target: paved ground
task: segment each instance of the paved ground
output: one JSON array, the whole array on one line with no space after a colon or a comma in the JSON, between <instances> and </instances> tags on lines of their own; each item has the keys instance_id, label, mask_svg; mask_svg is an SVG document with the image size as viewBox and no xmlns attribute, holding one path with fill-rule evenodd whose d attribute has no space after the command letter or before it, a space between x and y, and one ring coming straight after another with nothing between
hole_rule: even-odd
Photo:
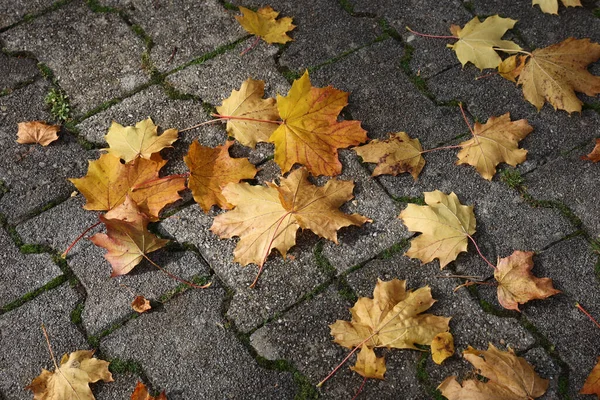
<instances>
[{"instance_id":1,"label":"paved ground","mask_svg":"<svg viewBox=\"0 0 600 400\"><path fill-rule=\"evenodd\" d=\"M43 369L52 365L40 327L46 325L56 354L95 347L98 356L112 361L115 383L93 385L96 399L127 399L140 378L155 390L166 390L169 399L285 399L298 398L351 399L362 380L345 367L320 390L314 387L347 353L331 341L328 324L349 317L348 308L358 296L370 295L378 277L407 279L410 288L431 285L437 314L450 316L458 353L439 368L425 352L388 350L386 381L368 382L360 399L440 399L434 388L449 374L466 375L470 366L458 355L469 345L484 349L489 341L502 348L509 346L535 365L541 376L552 380L545 399L580 399L578 392L600 353L600 331L573 305L577 301L600 319L600 262L592 247L600 232L599 165L580 160L600 134L599 99L581 96L586 104L582 114L569 116L546 105L539 113L523 99L520 89L498 76L476 81L481 72L471 66L462 68L444 42L417 37L404 30L406 25L423 32L447 34L450 23L463 24L475 16L499 14L520 20L511 37L530 50L574 36L600 42L600 2L584 0L585 8L561 9L560 16L544 15L528 1L472 0L340 0L270 1L274 8L295 19L294 42L284 46L260 44L243 58L239 53L253 40L235 23L236 5L256 7L263 3L253 0L227 3L216 0L58 0L2 0L0 11L0 400L32 398L24 388ZM292 251L293 261L271 256L257 289L247 288L257 270L252 266L243 268L232 262L233 240L220 240L207 230L218 211L205 215L188 195L153 229L176 244L153 254L155 261L182 277L214 282L209 290L186 290L150 265L140 265L132 274L112 280L102 250L85 240L76 246L66 261L57 257L78 234L97 220L97 214L82 209L83 200L66 178L83 176L89 159L97 159L110 120L129 125L149 116L162 127L183 129L208 119L208 112L249 76L267 81L268 95L286 94L292 80L309 67L314 86L331 85L352 93L344 117L361 120L371 139L386 137L387 133L404 130L430 148L440 143L456 144L467 131L456 103L462 101L472 117L482 121L509 111L514 119L526 118L536 130L521 143L529 151L528 160L517 168L505 168L489 183L469 168L453 166L455 151L428 153L426 167L417 183L410 176L370 178L371 165L362 164L351 151L340 151L344 166L342 178L356 180L355 199L344 208L374 219L367 227L342 229L338 246L303 231ZM455 191L463 203L475 205L478 243L489 259L508 256L515 249L536 251L534 273L552 278L563 294L524 305L522 313L502 311L490 286L452 292L461 280L438 275L464 274L490 277L490 271L471 248L440 274L437 262L422 266L402 255L411 235L396 217L408 202L419 202L424 191ZM60 140L45 148L15 144L17 121L56 119L67 118ZM165 156L173 160L169 173L186 171L181 158L193 138L208 146L225 141L223 127L214 126L187 132ZM233 151L262 166L261 180L270 180L280 173L269 157L272 148L263 144L252 152L237 146ZM59 90L68 95L69 113L51 113L44 99ZM152 300L154 311L137 317L129 307L133 291ZM599 74L600 62L590 68Z\"/></svg>"}]
</instances>

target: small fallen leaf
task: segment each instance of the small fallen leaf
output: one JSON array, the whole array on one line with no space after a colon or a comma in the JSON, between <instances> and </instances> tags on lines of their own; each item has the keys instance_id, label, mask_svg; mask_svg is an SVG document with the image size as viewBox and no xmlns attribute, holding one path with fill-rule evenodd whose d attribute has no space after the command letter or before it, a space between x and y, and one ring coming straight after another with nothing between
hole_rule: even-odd
<instances>
[{"instance_id":1,"label":"small fallen leaf","mask_svg":"<svg viewBox=\"0 0 600 400\"><path fill-rule=\"evenodd\" d=\"M583 387L579 393L582 394L596 394L600 400L600 357L598 357L597 362L588 376L585 382Z\"/></svg>"},{"instance_id":2,"label":"small fallen leaf","mask_svg":"<svg viewBox=\"0 0 600 400\"><path fill-rule=\"evenodd\" d=\"M152 308L149 301L143 296L136 296L136 297L131 304L133 310L139 313L143 313L151 309Z\"/></svg>"},{"instance_id":3,"label":"small fallen leaf","mask_svg":"<svg viewBox=\"0 0 600 400\"><path fill-rule=\"evenodd\" d=\"M562 292L553 288L551 278L537 278L531 272L533 265L532 258L535 252L525 252L516 250L512 255L498 260L497 268L494 273L494 277L498 282L498 286L497 290L499 303L505 308L520 311L518 305L534 299L544 299L548 297Z\"/></svg>"},{"instance_id":4,"label":"small fallen leaf","mask_svg":"<svg viewBox=\"0 0 600 400\"><path fill-rule=\"evenodd\" d=\"M45 146L47 146L59 138L57 134L61 127L57 125L49 125L39 121L32 121L30 122L24 122L18 123L17 143L24 144L35 143Z\"/></svg>"},{"instance_id":5,"label":"small fallen leaf","mask_svg":"<svg viewBox=\"0 0 600 400\"><path fill-rule=\"evenodd\" d=\"M431 346L432 358L435 363L439 365L446 359L454 354L454 340L452 334L449 332L442 332L435 336L431 342Z\"/></svg>"},{"instance_id":6,"label":"small fallen leaf","mask_svg":"<svg viewBox=\"0 0 600 400\"><path fill-rule=\"evenodd\" d=\"M501 58L497 53L497 49L506 52L515 52L522 49L520 46L511 41L501 39L508 29L512 29L517 21L509 18L503 18L497 15L493 15L480 22L478 17L475 17L462 28L454 24L450 28L451 33L459 39L456 43L446 45L455 51L457 56L463 67L470 61L481 70L487 68L496 68L501 62Z\"/></svg>"},{"instance_id":7,"label":"small fallen leaf","mask_svg":"<svg viewBox=\"0 0 600 400\"><path fill-rule=\"evenodd\" d=\"M150 159L153 154L159 152L166 147L173 147L170 145L178 139L178 131L175 129L168 129L158 136L158 128L149 117L133 126L129 126L125 127L114 121L113 121L105 138L106 142L109 144L109 148L103 149L114 156L122 159L126 162L131 161L138 157Z\"/></svg>"},{"instance_id":8,"label":"small fallen leaf","mask_svg":"<svg viewBox=\"0 0 600 400\"><path fill-rule=\"evenodd\" d=\"M25 388L34 391L34 400L94 400L95 398L88 384L102 380L107 383L113 381L112 375L108 369L109 362L92 358L94 351L79 350L65 355L61 358L59 369L53 372L43 369L41 374L32 381L32 383Z\"/></svg>"},{"instance_id":9,"label":"small fallen leaf","mask_svg":"<svg viewBox=\"0 0 600 400\"><path fill-rule=\"evenodd\" d=\"M514 55L507 58L500 63L498 67L498 72L502 77L515 83L517 82L517 79L524 67L526 62L527 56L521 55Z\"/></svg>"},{"instance_id":10,"label":"small fallen leaf","mask_svg":"<svg viewBox=\"0 0 600 400\"><path fill-rule=\"evenodd\" d=\"M506 352L499 350L490 343L487 351L477 350L470 346L463 353L464 358L474 366L477 374L487 379L485 382L477 379L464 380L462 384L458 383L455 376L449 376L437 387L448 400L465 400L469 399L476 400L530 400L541 396L546 392L549 381L540 377L523 357L517 357L511 349Z\"/></svg>"},{"instance_id":11,"label":"small fallen leaf","mask_svg":"<svg viewBox=\"0 0 600 400\"><path fill-rule=\"evenodd\" d=\"M590 153L585 156L580 157L584 160L586 160L594 162L599 162L600 160L600 139L596 139L596 143L594 148Z\"/></svg>"},{"instance_id":12,"label":"small fallen leaf","mask_svg":"<svg viewBox=\"0 0 600 400\"><path fill-rule=\"evenodd\" d=\"M404 132L390 133L390 138L386 140L372 140L368 144L352 148L365 162L378 163L372 174L374 176L385 174L397 175L404 172L409 172L416 181L426 162L422 156L422 148L418 139L412 139Z\"/></svg>"},{"instance_id":13,"label":"small fallen leaf","mask_svg":"<svg viewBox=\"0 0 600 400\"><path fill-rule=\"evenodd\" d=\"M245 30L251 34L260 37L268 43L279 43L284 44L293 40L286 32L293 30L296 26L292 24L292 18L286 17L276 20L280 12L274 11L271 7L267 6L261 8L256 12L239 5L239 10L242 12L243 16L235 16L236 19Z\"/></svg>"},{"instance_id":14,"label":"small fallen leaf","mask_svg":"<svg viewBox=\"0 0 600 400\"><path fill-rule=\"evenodd\" d=\"M457 196L452 192L449 196L437 190L424 193L426 206L421 206L414 204L410 204L401 212L399 217L411 232L422 232L422 234L411 241L411 248L405 253L408 257L420 259L425 264L438 258L442 269L457 257L460 252L467 251L468 237L474 233L476 221L473 211L473 206L465 206L460 203Z\"/></svg>"},{"instance_id":15,"label":"small fallen leaf","mask_svg":"<svg viewBox=\"0 0 600 400\"><path fill-rule=\"evenodd\" d=\"M377 379L384 380L384 375L386 371L385 361L385 357L377 357L373 349L365 345L362 345L355 364L349 368L365 378Z\"/></svg>"},{"instance_id":16,"label":"small fallen leaf","mask_svg":"<svg viewBox=\"0 0 600 400\"><path fill-rule=\"evenodd\" d=\"M533 0L531 5L539 5L541 10L545 13L558 14L558 0ZM580 0L561 0L561 1L565 7L571 7L582 6Z\"/></svg>"},{"instance_id":17,"label":"small fallen leaf","mask_svg":"<svg viewBox=\"0 0 600 400\"><path fill-rule=\"evenodd\" d=\"M154 397L150 395L146 387L143 383L138 381L133 393L131 395L131 400L167 400L166 395L164 390L158 396Z\"/></svg>"},{"instance_id":18,"label":"small fallen leaf","mask_svg":"<svg viewBox=\"0 0 600 400\"><path fill-rule=\"evenodd\" d=\"M223 145L213 148L200 145L197 140L191 143L188 153L184 157L184 161L190 170L190 176L188 186L191 190L195 201L201 206L206 214L214 204L223 209L229 209L231 206L222 194L222 187L229 183L237 183L244 179L252 179L257 172L256 168L245 158L231 158L229 154L229 149L234 142L230 140Z\"/></svg>"},{"instance_id":19,"label":"small fallen leaf","mask_svg":"<svg viewBox=\"0 0 600 400\"><path fill-rule=\"evenodd\" d=\"M511 121L509 112L499 117L492 117L483 125L478 122L475 123L472 133L474 137L469 140L459 144L462 148L457 155L458 159L456 165L467 164L474 166L480 175L487 180L491 180L496 172L496 167L499 163L504 162L512 166L514 166L525 161L527 150L518 148L519 142L527 136L533 130L532 126L528 124L527 120L523 119L516 121Z\"/></svg>"}]
</instances>

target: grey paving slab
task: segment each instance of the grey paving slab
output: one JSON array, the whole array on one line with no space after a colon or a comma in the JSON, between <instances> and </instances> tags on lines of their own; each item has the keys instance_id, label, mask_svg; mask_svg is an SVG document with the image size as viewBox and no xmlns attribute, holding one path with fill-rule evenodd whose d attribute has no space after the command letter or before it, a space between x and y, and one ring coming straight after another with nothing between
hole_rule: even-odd
<instances>
[{"instance_id":1,"label":"grey paving slab","mask_svg":"<svg viewBox=\"0 0 600 400\"><path fill-rule=\"evenodd\" d=\"M152 38L151 61L161 71L167 71L209 52L243 37L248 33L234 20L233 13L228 11L216 0L206 0L191 2L183 0L150 2L142 0L100 0L99 4L121 8L129 16L132 22L141 26L145 33Z\"/></svg>"},{"instance_id":2,"label":"grey paving slab","mask_svg":"<svg viewBox=\"0 0 600 400\"><path fill-rule=\"evenodd\" d=\"M259 268L253 264L245 267L233 261L233 250L237 241L230 239L220 239L209 230L213 219L218 213L212 211L206 215L195 203L160 223L161 232L181 242L186 242L195 245L216 274L234 293L226 315L235 322L238 329L248 331L269 318L290 307L328 279L327 273L318 265L313 252L317 242L317 236L307 231L297 234L297 244L287 253L294 258L285 260L275 251L268 259L256 288L249 288Z\"/></svg>"},{"instance_id":3,"label":"grey paving slab","mask_svg":"<svg viewBox=\"0 0 600 400\"><path fill-rule=\"evenodd\" d=\"M91 386L96 400L129 399L135 388L140 378L130 373L112 373L114 381L105 383L101 381Z\"/></svg>"},{"instance_id":4,"label":"grey paving slab","mask_svg":"<svg viewBox=\"0 0 600 400\"><path fill-rule=\"evenodd\" d=\"M295 40L289 44L279 59L280 64L293 70L301 72L305 69L320 64L340 55L345 52L361 47L375 40L382 32L375 18L361 18L353 17L343 9L340 2L333 0L308 0L300 2L292 2L284 0L273 0L269 4L272 8L280 12L281 17L289 16L293 18L293 23L297 26L289 35ZM235 1L230 2L236 6L253 7L259 8L265 6L264 2L254 0L248 1Z\"/></svg>"},{"instance_id":5,"label":"grey paving slab","mask_svg":"<svg viewBox=\"0 0 600 400\"><path fill-rule=\"evenodd\" d=\"M9 0L1 2L0 7L0 29L6 28L11 25L23 19L24 17L34 15L52 6L55 0Z\"/></svg>"},{"instance_id":6,"label":"grey paving slab","mask_svg":"<svg viewBox=\"0 0 600 400\"><path fill-rule=\"evenodd\" d=\"M10 223L19 222L29 211L43 206L57 199L67 197L74 187L65 179L84 174L88 154L75 141L70 135L59 134L60 139L46 147L35 145L23 145L16 143L17 127L18 122L37 120L48 120L50 117L43 107L43 99L49 87L45 82L40 80L33 84L15 91L9 95L0 98L0 180L4 182L8 191L0 200L0 213L5 215Z\"/></svg>"},{"instance_id":7,"label":"grey paving slab","mask_svg":"<svg viewBox=\"0 0 600 400\"><path fill-rule=\"evenodd\" d=\"M595 187L600 171L600 164L580 159L580 156L588 153L594 142L590 141L590 145L585 148L575 150L566 157L558 158L544 165L526 176L526 185L530 194L537 199L557 200L564 203L579 217L590 234L596 237L600 236L600 197Z\"/></svg>"},{"instance_id":8,"label":"grey paving slab","mask_svg":"<svg viewBox=\"0 0 600 400\"><path fill-rule=\"evenodd\" d=\"M332 287L257 330L250 338L251 344L260 355L268 359L284 358L292 362L315 385L328 375L350 351L334 343L328 326L339 319L350 320L350 314L347 309L353 305L341 298ZM419 354L413 351L398 352L390 351L386 353L386 381L368 381L362 393L363 398L396 399L400 391L405 398L420 400L429 398L419 383L416 376L416 366ZM362 383L362 377L347 368L355 362L354 356L347 365L342 367L320 390L321 398L329 399L352 398Z\"/></svg>"},{"instance_id":9,"label":"grey paving slab","mask_svg":"<svg viewBox=\"0 0 600 400\"><path fill-rule=\"evenodd\" d=\"M0 92L4 91L7 92L14 88L31 81L39 77L39 71L36 66L36 61L30 58L13 56L9 56L3 53L0 53Z\"/></svg>"},{"instance_id":10,"label":"grey paving slab","mask_svg":"<svg viewBox=\"0 0 600 400\"><path fill-rule=\"evenodd\" d=\"M219 312L223 306L225 290L215 287L204 291L194 291L188 292L165 304L162 312L144 314L108 336L101 343L102 352L110 356L142 363L145 373L157 388L165 389L167 397L174 400L198 398L247 398L252 399L275 398L293 398L295 389L290 373L265 370L259 367L232 332L224 328L225 321Z\"/></svg>"},{"instance_id":11,"label":"grey paving slab","mask_svg":"<svg viewBox=\"0 0 600 400\"><path fill-rule=\"evenodd\" d=\"M460 0L453 0L441 2L430 0L421 1L413 0L402 2L391 0L386 0L374 2L366 0L349 0L356 12L375 13L378 17L383 18L401 35L403 40L414 49L409 65L413 74L418 74L425 78L429 77L449 67L458 63L457 58L444 46L453 41L426 38L415 35L407 31L406 25L417 32L434 35L451 35L449 29L452 24L463 25L473 17L462 5Z\"/></svg>"},{"instance_id":12,"label":"grey paving slab","mask_svg":"<svg viewBox=\"0 0 600 400\"><path fill-rule=\"evenodd\" d=\"M59 287L44 293L20 307L0 316L0 395L7 400L23 400L32 398L32 392L23 389L36 377L40 374L43 368L50 370L54 368L41 327L42 323L46 327L55 356L59 359L64 354L79 350L89 349L84 337L71 322L69 316L70 312L75 306L79 299L75 291L66 283Z\"/></svg>"},{"instance_id":13,"label":"grey paving slab","mask_svg":"<svg viewBox=\"0 0 600 400\"><path fill-rule=\"evenodd\" d=\"M46 254L33 254L25 255L20 253L19 249L4 230L0 228L0 306L5 305L36 289L41 287L62 274L61 270L52 261L50 256Z\"/></svg>"},{"instance_id":14,"label":"grey paving slab","mask_svg":"<svg viewBox=\"0 0 600 400\"><path fill-rule=\"evenodd\" d=\"M86 113L95 107L108 100L125 94L148 80L141 69L140 60L144 47L142 42L118 15L109 13L94 13L81 2L73 2L61 8L0 34L4 49L11 51L28 51L53 70L60 85L68 94L74 111L78 114Z\"/></svg>"}]
</instances>

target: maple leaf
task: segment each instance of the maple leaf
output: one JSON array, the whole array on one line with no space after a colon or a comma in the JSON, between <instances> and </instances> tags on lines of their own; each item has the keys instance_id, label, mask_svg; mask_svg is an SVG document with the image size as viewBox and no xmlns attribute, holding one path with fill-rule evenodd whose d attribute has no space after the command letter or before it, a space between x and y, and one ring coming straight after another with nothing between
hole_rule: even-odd
<instances>
[{"instance_id":1,"label":"maple leaf","mask_svg":"<svg viewBox=\"0 0 600 400\"><path fill-rule=\"evenodd\" d=\"M142 213L133 200L128 195L123 204L100 216L100 220L106 225L107 233L98 233L90 238L93 243L108 250L104 257L110 262L112 269L111 277L123 275L129 272L146 257L146 254L157 250L165 246L169 240L158 238L146 229L149 221L146 215Z\"/></svg>"},{"instance_id":2,"label":"maple leaf","mask_svg":"<svg viewBox=\"0 0 600 400\"><path fill-rule=\"evenodd\" d=\"M585 382L583 387L579 393L582 394L596 394L600 400L600 357L598 357L597 362L588 376Z\"/></svg>"},{"instance_id":3,"label":"maple leaf","mask_svg":"<svg viewBox=\"0 0 600 400\"><path fill-rule=\"evenodd\" d=\"M279 43L284 44L294 40L285 33L292 30L297 26L292 24L292 18L286 17L276 20L279 12L274 11L270 6L262 7L256 12L241 6L238 8L242 12L243 16L235 16L236 19L245 30L251 34L260 37L267 43Z\"/></svg>"},{"instance_id":4,"label":"maple leaf","mask_svg":"<svg viewBox=\"0 0 600 400\"><path fill-rule=\"evenodd\" d=\"M166 395L164 390L158 396L154 397L150 395L146 387L143 383L138 381L133 393L131 395L131 400L167 400Z\"/></svg>"},{"instance_id":5,"label":"maple leaf","mask_svg":"<svg viewBox=\"0 0 600 400\"><path fill-rule=\"evenodd\" d=\"M93 358L92 357L94 350L79 350L63 356L60 362L60 367L53 372L43 369L41 374L32 381L32 383L25 388L34 391L34 400L95 400L88 383L93 383L103 379L104 383L113 381L112 375L108 369L109 362Z\"/></svg>"},{"instance_id":6,"label":"maple leaf","mask_svg":"<svg viewBox=\"0 0 600 400\"><path fill-rule=\"evenodd\" d=\"M546 100L556 109L562 109L568 112L581 112L582 101L577 98L575 92L582 92L589 96L594 96L600 92L600 77L593 75L587 71L587 65L600 59L600 44L593 43L588 39L582 39L568 38L562 42L551 46L533 51L529 57L528 61L519 76L518 85L522 85L524 97L540 111Z\"/></svg>"},{"instance_id":7,"label":"maple leaf","mask_svg":"<svg viewBox=\"0 0 600 400\"><path fill-rule=\"evenodd\" d=\"M240 239L234 251L235 261L243 265L253 263L262 266L273 248L277 249L284 257L295 242L297 228L309 229L318 235L337 243L337 229L352 225L360 226L371 220L358 214L347 215L337 208L353 197L353 183L349 181L330 180L322 187L313 186L307 179L309 174L305 168L299 168L280 180L280 186L272 183L267 186L252 186L247 183L230 183L222 190L226 201L236 207L232 210L216 217L210 230L222 238L231 238L237 235Z\"/></svg>"},{"instance_id":8,"label":"maple leaf","mask_svg":"<svg viewBox=\"0 0 600 400\"><path fill-rule=\"evenodd\" d=\"M374 176L385 174L397 175L404 172L409 172L416 181L426 162L422 156L422 148L418 139L412 139L404 132L390 133L390 138L386 140L373 140L365 145L353 148L354 151L366 162L378 163L372 174Z\"/></svg>"},{"instance_id":9,"label":"maple leaf","mask_svg":"<svg viewBox=\"0 0 600 400\"><path fill-rule=\"evenodd\" d=\"M539 5L541 10L545 13L558 14L558 0L533 0L531 5ZM580 0L561 0L561 1L565 7L571 7L582 6Z\"/></svg>"},{"instance_id":10,"label":"maple leaf","mask_svg":"<svg viewBox=\"0 0 600 400\"><path fill-rule=\"evenodd\" d=\"M221 193L222 187L229 183L236 183L244 179L252 179L258 170L245 158L230 158L228 149L234 142L229 140L225 145L214 148L206 147L201 145L196 141L191 143L188 153L183 159L190 170L190 176L188 185L191 190L195 200L202 208L207 213L213 205L217 205L223 209L228 209L232 207Z\"/></svg>"},{"instance_id":11,"label":"maple leaf","mask_svg":"<svg viewBox=\"0 0 600 400\"><path fill-rule=\"evenodd\" d=\"M313 175L322 175L333 176L341 173L342 166L337 156L337 149L354 146L367 141L366 131L361 128L359 121L346 121L338 122L337 117L343 107L347 105L348 93L335 89L330 86L323 88L312 87L307 70L301 78L294 81L287 97L277 96L277 104L280 117L285 122L274 131L269 140L275 144L275 152L274 159L284 173L290 170L295 163L304 164Z\"/></svg>"},{"instance_id":12,"label":"maple leaf","mask_svg":"<svg viewBox=\"0 0 600 400\"><path fill-rule=\"evenodd\" d=\"M486 378L486 382L475 379L464 380L461 386L454 376L446 378L438 387L442 394L450 400L482 399L507 400L530 400L543 395L547 389L549 381L538 376L531 365L522 357L517 357L511 349L506 352L499 350L490 343L487 351L477 350L470 346L463 352L463 356L476 368L478 374Z\"/></svg>"},{"instance_id":13,"label":"maple leaf","mask_svg":"<svg viewBox=\"0 0 600 400\"><path fill-rule=\"evenodd\" d=\"M534 299L543 299L561 292L552 287L552 280L549 278L537 278L531 272L533 265L532 258L535 252L514 251L511 256L499 259L494 275L499 284L497 289L499 302L504 308L519 311L518 305Z\"/></svg>"},{"instance_id":14,"label":"maple leaf","mask_svg":"<svg viewBox=\"0 0 600 400\"><path fill-rule=\"evenodd\" d=\"M178 139L178 131L175 129L169 129L165 131L159 136L157 135L158 127L152 122L151 117L139 122L134 126L129 126L125 127L114 121L113 121L105 138L110 147L103 150L127 162L131 161L138 157L150 159L153 154L158 152L167 147L172 147L171 144Z\"/></svg>"},{"instance_id":15,"label":"maple leaf","mask_svg":"<svg viewBox=\"0 0 600 400\"><path fill-rule=\"evenodd\" d=\"M431 291L428 286L412 291L406 291L406 281L395 279L386 282L379 279L373 293L373 298L360 297L351 309L352 318L351 322L339 320L329 326L335 342L346 348L351 348L362 346L361 354L365 347L371 348L380 347L404 349L417 349L416 344L423 345L429 345L437 334L448 331L449 318L423 313L432 306L435 301L431 296ZM379 358L375 359L374 354L366 353L363 357L359 356L360 363L355 368L363 372L368 368L362 364L367 362L372 363L368 367L372 372L376 371L385 372L385 366Z\"/></svg>"},{"instance_id":16,"label":"maple leaf","mask_svg":"<svg viewBox=\"0 0 600 400\"><path fill-rule=\"evenodd\" d=\"M517 82L517 79L525 65L527 56L521 55L514 55L507 58L501 62L498 66L498 72L502 77L515 83Z\"/></svg>"},{"instance_id":17,"label":"maple leaf","mask_svg":"<svg viewBox=\"0 0 600 400\"><path fill-rule=\"evenodd\" d=\"M131 304L133 310L139 313L143 313L151 309L152 308L149 301L146 298L142 296L136 296L136 297Z\"/></svg>"},{"instance_id":18,"label":"maple leaf","mask_svg":"<svg viewBox=\"0 0 600 400\"><path fill-rule=\"evenodd\" d=\"M474 166L480 175L487 180L491 180L496 172L496 167L501 161L513 166L525 161L527 150L517 148L519 141L525 138L533 129L524 118L515 122L510 120L510 114L507 113L499 117L492 117L483 125L476 122L472 131L473 138L458 145L462 148L458 154L458 158L457 165L464 164L468 164Z\"/></svg>"},{"instance_id":19,"label":"maple leaf","mask_svg":"<svg viewBox=\"0 0 600 400\"><path fill-rule=\"evenodd\" d=\"M57 125L49 125L39 121L31 121L29 122L24 122L18 123L17 143L24 144L35 143L46 146L58 139L58 135L57 134L61 127Z\"/></svg>"},{"instance_id":20,"label":"maple leaf","mask_svg":"<svg viewBox=\"0 0 600 400\"><path fill-rule=\"evenodd\" d=\"M85 197L87 201L83 208L89 210L96 210L101 211L110 210L123 203L128 194L151 220L157 220L160 210L166 206L180 199L178 192L185 189L185 178L180 176L170 176L159 178L159 170L168 162L162 159L159 154L154 154L149 160L138 158L130 163L122 164L119 158L109 154L102 154L98 160L90 161L87 174L82 178L73 178L69 179Z\"/></svg>"},{"instance_id":21,"label":"maple leaf","mask_svg":"<svg viewBox=\"0 0 600 400\"><path fill-rule=\"evenodd\" d=\"M447 358L454 354L454 340L452 334L449 332L442 332L435 336L431 342L431 346L432 358L435 363L439 365Z\"/></svg>"},{"instance_id":22,"label":"maple leaf","mask_svg":"<svg viewBox=\"0 0 600 400\"><path fill-rule=\"evenodd\" d=\"M424 263L432 262L437 257L440 262L440 267L443 268L457 257L460 252L467 251L468 238L475 232L475 217L473 213L473 206L462 206L454 193L447 195L437 190L424 193L426 206L410 204L401 212L399 217L411 232L422 232L422 234L411 241L411 247L405 254L412 258L418 258Z\"/></svg>"},{"instance_id":23,"label":"maple leaf","mask_svg":"<svg viewBox=\"0 0 600 400\"><path fill-rule=\"evenodd\" d=\"M385 357L377 357L373 349L365 345L362 345L355 364L349 368L365 378L379 379L383 381L386 370Z\"/></svg>"},{"instance_id":24,"label":"maple leaf","mask_svg":"<svg viewBox=\"0 0 600 400\"><path fill-rule=\"evenodd\" d=\"M596 143L594 148L590 153L585 156L580 157L584 160L588 160L589 161L596 162L600 161L600 139L596 139Z\"/></svg>"},{"instance_id":25,"label":"maple leaf","mask_svg":"<svg viewBox=\"0 0 600 400\"><path fill-rule=\"evenodd\" d=\"M499 49L505 52L511 52L521 50L520 46L511 41L501 39L508 29L512 29L517 21L509 18L503 18L497 15L493 15L480 22L476 16L462 28L454 24L449 28L452 34L459 39L456 43L446 45L455 51L457 56L463 67L470 61L481 70L487 68L495 68L501 63L501 59L495 50Z\"/></svg>"},{"instance_id":26,"label":"maple leaf","mask_svg":"<svg viewBox=\"0 0 600 400\"><path fill-rule=\"evenodd\" d=\"M228 134L238 140L242 144L254 148L257 142L267 142L271 134L274 132L278 125L279 114L277 110L276 101L274 98L263 99L264 93L264 82L259 80L254 80L250 78L242 83L239 91L233 90L230 97L224 100L221 106L215 107L220 117L236 117L234 118L227 118L227 124L226 129ZM264 121L274 121L270 123Z\"/></svg>"}]
</instances>

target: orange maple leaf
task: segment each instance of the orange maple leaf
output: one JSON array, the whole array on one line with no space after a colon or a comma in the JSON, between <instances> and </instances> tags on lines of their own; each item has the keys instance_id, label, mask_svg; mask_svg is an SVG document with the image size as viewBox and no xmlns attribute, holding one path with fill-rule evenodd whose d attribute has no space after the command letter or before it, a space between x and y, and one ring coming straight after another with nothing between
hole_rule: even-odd
<instances>
[{"instance_id":1,"label":"orange maple leaf","mask_svg":"<svg viewBox=\"0 0 600 400\"><path fill-rule=\"evenodd\" d=\"M600 139L596 139L596 143L594 149L587 155L580 157L584 160L586 160L594 162L599 162L600 160Z\"/></svg>"},{"instance_id":2,"label":"orange maple leaf","mask_svg":"<svg viewBox=\"0 0 600 400\"><path fill-rule=\"evenodd\" d=\"M600 400L600 357L598 357L597 362L588 376L585 382L583 387L579 393L584 394L596 394Z\"/></svg>"},{"instance_id":3,"label":"orange maple leaf","mask_svg":"<svg viewBox=\"0 0 600 400\"><path fill-rule=\"evenodd\" d=\"M136 298L132 301L131 305L133 310L139 313L143 313L151 309L152 308L149 301L143 296L136 296Z\"/></svg>"},{"instance_id":4,"label":"orange maple leaf","mask_svg":"<svg viewBox=\"0 0 600 400\"><path fill-rule=\"evenodd\" d=\"M29 122L24 122L18 123L17 142L21 144L37 143L43 146L47 146L51 143L58 139L57 133L60 129L60 126L56 125L49 125L39 121L33 121Z\"/></svg>"},{"instance_id":5,"label":"orange maple leaf","mask_svg":"<svg viewBox=\"0 0 600 400\"><path fill-rule=\"evenodd\" d=\"M166 395L164 390L158 396L154 397L150 395L146 387L143 383L138 381L136 387L131 395L131 400L167 400Z\"/></svg>"}]
</instances>

